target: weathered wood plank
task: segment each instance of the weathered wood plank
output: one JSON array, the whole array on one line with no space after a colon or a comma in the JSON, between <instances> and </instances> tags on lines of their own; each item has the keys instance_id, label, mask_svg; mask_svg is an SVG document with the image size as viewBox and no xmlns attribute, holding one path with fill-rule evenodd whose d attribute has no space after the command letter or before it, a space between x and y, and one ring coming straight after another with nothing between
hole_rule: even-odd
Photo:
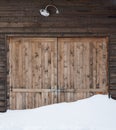
<instances>
[{"instance_id":1,"label":"weathered wood plank","mask_svg":"<svg viewBox=\"0 0 116 130\"><path fill-rule=\"evenodd\" d=\"M79 91L83 92L85 90L93 90L93 88L97 90L99 90L95 93L100 93L103 91L99 91L100 90L98 89L104 88L104 89L107 94L107 87L108 89L107 82L108 84L107 73L107 39L105 38L60 38L58 40L58 53L59 57L58 64L58 89L60 89L58 96L59 98L58 97L59 102L65 101L69 101L71 97L70 94L71 90L69 93L66 93L71 87L74 92ZM72 60L73 65L73 67L72 65L74 71L70 71L70 68L68 67L69 63L72 58L71 56L73 56L73 62ZM76 98L75 96L72 98L76 99L78 97L83 98L90 94L80 93ZM68 76L70 79L70 76L74 78L71 82L73 81L73 85L72 87L69 81L68 83ZM73 45L73 55L70 54L72 48L69 46Z\"/></svg>"},{"instance_id":2,"label":"weathered wood plank","mask_svg":"<svg viewBox=\"0 0 116 130\"><path fill-rule=\"evenodd\" d=\"M57 89L57 39L55 38L22 38L18 37L16 38L11 38L8 44L9 44L9 57L8 55L9 61L9 70L10 68L9 75L10 97L10 108L13 109L19 109L32 108L43 105L47 105L47 104L52 102L53 103L57 102L56 97L55 91L52 91L52 89ZM38 96L42 98L40 99L35 100ZM35 93L39 93L40 91L42 96L41 96ZM39 104L41 99L42 100L41 104ZM46 89L50 89L47 92ZM21 89L23 93L20 91ZM25 98L24 100L23 102L23 98ZM17 103L20 102L19 104Z\"/></svg>"}]
</instances>

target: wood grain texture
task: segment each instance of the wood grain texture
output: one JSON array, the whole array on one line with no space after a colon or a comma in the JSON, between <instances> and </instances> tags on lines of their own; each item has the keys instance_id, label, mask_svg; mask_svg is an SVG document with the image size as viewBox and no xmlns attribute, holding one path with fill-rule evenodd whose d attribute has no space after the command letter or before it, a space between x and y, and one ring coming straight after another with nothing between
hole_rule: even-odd
<instances>
[{"instance_id":1,"label":"wood grain texture","mask_svg":"<svg viewBox=\"0 0 116 130\"><path fill-rule=\"evenodd\" d=\"M9 83L11 91L10 92L10 108L13 109L17 109L32 108L56 102L54 90L52 93L52 87L55 89L57 82L56 74L57 68L57 60L56 56L57 51L56 48L57 44L56 41L58 41L54 38L11 38L9 42L9 68L10 72L9 73L9 77L10 83ZM20 93L20 91L14 91L14 89L19 90L17 89L22 89L24 93ZM42 89L43 91L35 91L32 93L30 93L34 91L33 90L37 90L38 89ZM39 95L40 93L41 95L41 99L36 99ZM52 97L48 103L49 96L51 96L52 94ZM45 89L50 89L50 91L44 91L44 90ZM32 91L25 91L26 88L26 90L31 89ZM41 105L39 100L42 100ZM25 101L22 100L26 99L25 100ZM17 103L20 102L19 104Z\"/></svg>"},{"instance_id":2,"label":"wood grain texture","mask_svg":"<svg viewBox=\"0 0 116 130\"><path fill-rule=\"evenodd\" d=\"M79 0L60 0L50 1L51 4L55 4L58 8L60 12L59 16L55 14L55 10L50 8L51 16L46 18L41 16L39 12L39 9L45 7L48 3L49 2L44 2L40 0L22 0L24 1L16 0L3 0L5 1L0 1L0 83L4 90L0 90L6 92L7 94L8 102L4 101L0 101L1 102L3 103L0 104L7 104L2 106L0 106L0 111L5 111L8 107L9 109L9 86L7 86L7 90L3 88L6 88L6 81L9 82L6 73L7 69L6 64L7 58L5 49L7 49L5 46L6 41L6 36L9 35L16 35L27 36L33 35L41 37L41 36L50 37L74 37L83 36L85 37L90 36L88 37L95 36L108 36L109 38L108 60L109 68L108 66L109 88L109 92L112 91L111 94L113 93L113 98L116 98L116 92L113 92L116 87L116 79L114 75L116 75L116 71L115 73L116 67L116 50L115 52L116 44L116 5L115 0L85 0L87 1ZM93 60L93 68L97 66L96 65ZM95 86L95 79L93 80L94 84L94 88ZM93 75L95 76L96 72L94 71ZM5 95L4 94L6 100L6 93ZM94 57L96 57L95 54ZM113 85L113 90L112 88Z\"/></svg>"},{"instance_id":3,"label":"wood grain texture","mask_svg":"<svg viewBox=\"0 0 116 130\"><path fill-rule=\"evenodd\" d=\"M50 4L55 4L59 10L60 13L56 16L54 8L49 8L49 9L51 13L50 17L44 18L46 17L41 16L39 12L39 9L43 8L50 2L44 2L33 0L23 0L25 1L21 2L18 0L12 0L8 3L7 0L0 2L0 32L3 33L53 33L51 34L58 33L75 33L73 32L80 33L85 33L83 32L90 33L108 33L106 34L112 33L116 33L115 27L116 25L116 5L114 1L115 0L104 0L100 1L90 0L85 1L79 0L80 1L75 0L71 1L65 0L61 0L52 2L51 0Z\"/></svg>"},{"instance_id":4,"label":"wood grain texture","mask_svg":"<svg viewBox=\"0 0 116 130\"><path fill-rule=\"evenodd\" d=\"M59 102L68 102L77 100L88 97L94 94L99 93L107 93L107 81L108 83L107 76L107 38L31 38L11 37L9 41L9 71L10 69L9 75L10 97L10 109L27 109Z\"/></svg>"},{"instance_id":5,"label":"wood grain texture","mask_svg":"<svg viewBox=\"0 0 116 130\"><path fill-rule=\"evenodd\" d=\"M115 35L111 35L109 49L109 94L112 98L116 99L116 90L115 92L116 88L116 63L115 65L116 61L115 63L116 59L116 52L115 54L116 50L115 52L116 46L116 35L114 34Z\"/></svg>"},{"instance_id":6,"label":"wood grain texture","mask_svg":"<svg viewBox=\"0 0 116 130\"><path fill-rule=\"evenodd\" d=\"M107 39L105 38L59 38L58 41L58 58L59 56L58 63L58 89L62 91L59 92L59 102L70 101L75 100L73 99L77 100L81 98L85 98L88 94L89 97L90 92L97 93L103 93L107 93L108 86L107 71ZM77 93L77 97L73 96ZM100 89L102 89L102 91L100 92ZM95 91L92 90L94 89Z\"/></svg>"},{"instance_id":7,"label":"wood grain texture","mask_svg":"<svg viewBox=\"0 0 116 130\"><path fill-rule=\"evenodd\" d=\"M6 54L5 56L6 51L5 44L4 45L5 40L5 36L2 34L0 34L0 111L2 112L6 111L7 107L7 96L6 81L7 80L6 73Z\"/></svg>"}]
</instances>

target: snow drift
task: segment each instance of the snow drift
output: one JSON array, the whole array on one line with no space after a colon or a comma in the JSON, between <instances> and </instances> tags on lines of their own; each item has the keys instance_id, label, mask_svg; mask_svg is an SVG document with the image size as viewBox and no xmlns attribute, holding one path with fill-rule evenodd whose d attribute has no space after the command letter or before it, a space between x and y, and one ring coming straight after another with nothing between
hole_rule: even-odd
<instances>
[{"instance_id":1,"label":"snow drift","mask_svg":"<svg viewBox=\"0 0 116 130\"><path fill-rule=\"evenodd\" d=\"M97 95L92 97L74 102L68 103L61 103L47 106L29 110L9 110L5 113L0 113L0 130L116 130L116 120L115 122L116 116L116 101L112 99L109 99L107 95Z\"/></svg>"}]
</instances>

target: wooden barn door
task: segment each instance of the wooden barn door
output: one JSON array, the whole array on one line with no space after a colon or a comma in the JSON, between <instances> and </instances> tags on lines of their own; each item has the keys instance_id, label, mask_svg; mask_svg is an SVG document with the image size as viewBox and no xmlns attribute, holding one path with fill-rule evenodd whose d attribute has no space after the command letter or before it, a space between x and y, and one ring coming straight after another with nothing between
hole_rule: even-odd
<instances>
[{"instance_id":1,"label":"wooden barn door","mask_svg":"<svg viewBox=\"0 0 116 130\"><path fill-rule=\"evenodd\" d=\"M18 38L14 37L9 39L9 52L8 56L9 62L9 73L8 77L10 89L10 109L20 109L33 108L44 105L55 103L57 102L57 95L56 91L57 87L57 39L55 38Z\"/></svg>"},{"instance_id":2,"label":"wooden barn door","mask_svg":"<svg viewBox=\"0 0 116 130\"><path fill-rule=\"evenodd\" d=\"M68 101L72 101L88 97L95 94L100 93L107 93L108 84L107 75L107 38L62 38L58 39L58 91L59 89L58 96L58 101L61 102Z\"/></svg>"},{"instance_id":3,"label":"wooden barn door","mask_svg":"<svg viewBox=\"0 0 116 130\"><path fill-rule=\"evenodd\" d=\"M107 38L18 38L14 37L9 39L8 43L9 47L8 60L8 66L9 70L8 81L10 88L10 109L21 109L32 108L45 105L59 102L74 101L80 99L85 98L98 93L107 93L108 82L107 77Z\"/></svg>"}]
</instances>

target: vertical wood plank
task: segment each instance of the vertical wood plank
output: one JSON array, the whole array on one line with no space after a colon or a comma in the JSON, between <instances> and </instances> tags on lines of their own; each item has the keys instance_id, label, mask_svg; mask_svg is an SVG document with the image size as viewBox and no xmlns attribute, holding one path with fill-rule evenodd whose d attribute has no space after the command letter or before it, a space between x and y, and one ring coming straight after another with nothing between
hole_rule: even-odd
<instances>
[{"instance_id":1,"label":"vertical wood plank","mask_svg":"<svg viewBox=\"0 0 116 130\"><path fill-rule=\"evenodd\" d=\"M17 109L32 108L44 105L47 105L51 103L56 103L57 101L57 93L51 90L54 89L57 91L57 39L55 38L17 38L19 37L10 39L9 47L10 51L9 56L10 76L9 74L10 79L10 83L9 83L13 90L11 91L10 98L11 109ZM42 89L42 91L40 92L29 92L28 90L32 90L35 89ZM16 92L18 91L14 92L13 93L14 89L22 89L22 91ZM48 89L48 93L47 91L43 91L44 89ZM27 89L27 92L25 90L23 93L23 89Z\"/></svg>"},{"instance_id":2,"label":"vertical wood plank","mask_svg":"<svg viewBox=\"0 0 116 130\"><path fill-rule=\"evenodd\" d=\"M58 41L58 53L59 57L58 64L58 86L60 90L64 90L64 92L60 92L60 93L58 96L60 102L67 101L71 100L71 97L75 98L74 99L74 100L81 99L92 95L90 93L92 89L96 90L101 89L107 90L107 81L108 80L103 79L108 75L106 74L107 70L106 66L107 62L107 54L106 39L105 41L105 45L103 45L104 38L59 38ZM67 92L67 90L71 90L70 92ZM71 96L72 92L74 96L73 96ZM97 92L91 92L94 93L99 93ZM90 90L88 91L86 93L86 90ZM74 91L71 91L73 90L74 88ZM72 52L73 49L73 54ZM76 89L76 94L75 92ZM69 81L70 79L70 83ZM103 84L104 82L104 86ZM79 89L79 93L78 91ZM81 91L82 89L82 93Z\"/></svg>"},{"instance_id":3,"label":"vertical wood plank","mask_svg":"<svg viewBox=\"0 0 116 130\"><path fill-rule=\"evenodd\" d=\"M11 38L9 45L9 66L10 70L9 77L9 85L12 90L10 93L10 99L11 109L17 109L32 108L53 103L66 101L68 102L80 99L85 98L94 94L100 89L100 94L103 88L107 90L107 42L106 38L57 38L59 39L53 38ZM41 90L40 92L33 91L34 89ZM14 92L14 88L16 91L17 89L22 90ZM94 88L94 92L90 91Z\"/></svg>"}]
</instances>

